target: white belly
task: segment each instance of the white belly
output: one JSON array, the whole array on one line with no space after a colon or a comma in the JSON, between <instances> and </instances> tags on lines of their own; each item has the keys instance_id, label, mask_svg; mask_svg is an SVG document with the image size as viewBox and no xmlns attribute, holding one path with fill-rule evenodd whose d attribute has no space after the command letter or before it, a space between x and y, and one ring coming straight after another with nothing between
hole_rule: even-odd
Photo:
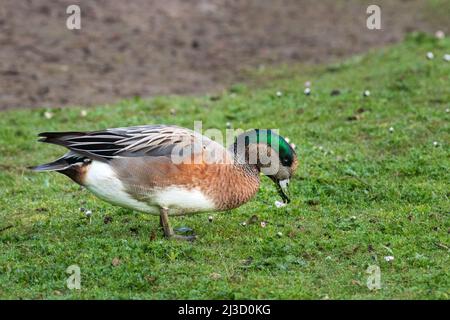
<instances>
[{"instance_id":1,"label":"white belly","mask_svg":"<svg viewBox=\"0 0 450 320\"><path fill-rule=\"evenodd\" d=\"M87 172L84 181L85 187L100 198L108 202L124 207L150 213L159 213L158 208L149 205L145 203L132 198L125 190L124 186L110 166L106 163L93 160Z\"/></svg>"},{"instance_id":2,"label":"white belly","mask_svg":"<svg viewBox=\"0 0 450 320\"><path fill-rule=\"evenodd\" d=\"M146 201L139 201L130 196L126 191L124 185L118 178L111 166L106 163L93 160L87 172L84 181L86 188L103 200L113 204L143 212L154 214L159 214L159 207L169 208L169 214L174 215L186 213L209 211L214 210L214 203L203 194L200 190L184 188L180 186L172 186L165 188L151 190L148 194L140 195L145 197Z\"/></svg>"},{"instance_id":3,"label":"white belly","mask_svg":"<svg viewBox=\"0 0 450 320\"><path fill-rule=\"evenodd\" d=\"M198 189L187 189L180 186L171 186L167 188L156 190L153 194L152 202L159 206L168 208L174 210L169 210L169 213L174 215L182 213L213 211L215 208L214 202L209 199Z\"/></svg>"}]
</instances>

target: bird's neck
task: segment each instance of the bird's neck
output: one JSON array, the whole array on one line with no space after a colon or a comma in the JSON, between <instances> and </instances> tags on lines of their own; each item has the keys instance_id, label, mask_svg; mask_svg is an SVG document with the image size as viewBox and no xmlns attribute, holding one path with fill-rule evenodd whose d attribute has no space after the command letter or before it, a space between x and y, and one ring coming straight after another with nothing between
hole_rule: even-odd
<instances>
[{"instance_id":1,"label":"bird's neck","mask_svg":"<svg viewBox=\"0 0 450 320\"><path fill-rule=\"evenodd\" d=\"M259 177L260 170L258 164L250 164L249 161L248 153L248 149L243 150L239 150L236 146L236 144L232 144L228 149L228 150L233 156L233 163L236 168L244 172L246 175L254 177Z\"/></svg>"}]
</instances>

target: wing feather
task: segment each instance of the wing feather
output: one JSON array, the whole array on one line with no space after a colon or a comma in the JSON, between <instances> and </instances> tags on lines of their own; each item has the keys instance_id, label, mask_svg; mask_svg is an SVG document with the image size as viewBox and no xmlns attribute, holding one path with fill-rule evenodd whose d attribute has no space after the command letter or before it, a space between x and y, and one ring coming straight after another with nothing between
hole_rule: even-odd
<instances>
[{"instance_id":1,"label":"wing feather","mask_svg":"<svg viewBox=\"0 0 450 320\"><path fill-rule=\"evenodd\" d=\"M79 154L90 157L94 159L105 160L121 157L152 156L170 156L172 151L175 146L184 146L198 142L202 144L206 144L213 143L213 141L191 130L175 126L155 125L141 126L109 129L103 131L83 132L49 132L39 134L42 142L51 143L61 145Z\"/></svg>"}]
</instances>

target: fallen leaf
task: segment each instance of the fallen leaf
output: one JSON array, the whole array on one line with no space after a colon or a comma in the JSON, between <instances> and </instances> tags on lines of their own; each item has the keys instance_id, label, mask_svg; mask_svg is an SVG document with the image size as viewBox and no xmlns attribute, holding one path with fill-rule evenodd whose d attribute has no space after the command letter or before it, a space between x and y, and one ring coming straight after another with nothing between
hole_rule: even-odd
<instances>
[{"instance_id":1,"label":"fallen leaf","mask_svg":"<svg viewBox=\"0 0 450 320\"><path fill-rule=\"evenodd\" d=\"M312 199L308 200L307 199L307 204L311 206L316 206L320 204L321 203L317 200Z\"/></svg>"},{"instance_id":2,"label":"fallen leaf","mask_svg":"<svg viewBox=\"0 0 450 320\"><path fill-rule=\"evenodd\" d=\"M294 230L291 230L288 235L290 238L295 238L298 232Z\"/></svg>"},{"instance_id":3,"label":"fallen leaf","mask_svg":"<svg viewBox=\"0 0 450 320\"><path fill-rule=\"evenodd\" d=\"M356 121L361 119L361 115L353 115L346 118L348 119L346 120L351 121Z\"/></svg>"},{"instance_id":4,"label":"fallen leaf","mask_svg":"<svg viewBox=\"0 0 450 320\"><path fill-rule=\"evenodd\" d=\"M336 89L335 89L331 91L330 95L333 96L337 96L341 94L340 90Z\"/></svg>"},{"instance_id":5,"label":"fallen leaf","mask_svg":"<svg viewBox=\"0 0 450 320\"><path fill-rule=\"evenodd\" d=\"M117 267L121 262L119 258L115 257L112 261L112 265L115 267Z\"/></svg>"},{"instance_id":6,"label":"fallen leaf","mask_svg":"<svg viewBox=\"0 0 450 320\"><path fill-rule=\"evenodd\" d=\"M104 224L108 224L112 222L112 220L113 220L111 216L105 216L103 222L104 220Z\"/></svg>"},{"instance_id":7,"label":"fallen leaf","mask_svg":"<svg viewBox=\"0 0 450 320\"><path fill-rule=\"evenodd\" d=\"M145 276L146 281L151 284L155 284L157 279L156 277L152 276Z\"/></svg>"},{"instance_id":8,"label":"fallen leaf","mask_svg":"<svg viewBox=\"0 0 450 320\"><path fill-rule=\"evenodd\" d=\"M239 261L243 264L241 265L248 266L253 262L253 257L247 257L249 258Z\"/></svg>"},{"instance_id":9,"label":"fallen leaf","mask_svg":"<svg viewBox=\"0 0 450 320\"><path fill-rule=\"evenodd\" d=\"M256 223L259 219L256 215L253 215L247 222L248 224L252 224Z\"/></svg>"},{"instance_id":10,"label":"fallen leaf","mask_svg":"<svg viewBox=\"0 0 450 320\"><path fill-rule=\"evenodd\" d=\"M353 280L351 281L352 285L356 285L361 286L361 283L357 280Z\"/></svg>"},{"instance_id":11,"label":"fallen leaf","mask_svg":"<svg viewBox=\"0 0 450 320\"><path fill-rule=\"evenodd\" d=\"M221 278L222 276L221 274L217 273L212 273L210 276L213 280L217 280Z\"/></svg>"},{"instance_id":12,"label":"fallen leaf","mask_svg":"<svg viewBox=\"0 0 450 320\"><path fill-rule=\"evenodd\" d=\"M357 109L356 112L360 114L366 112L367 110L361 107Z\"/></svg>"}]
</instances>

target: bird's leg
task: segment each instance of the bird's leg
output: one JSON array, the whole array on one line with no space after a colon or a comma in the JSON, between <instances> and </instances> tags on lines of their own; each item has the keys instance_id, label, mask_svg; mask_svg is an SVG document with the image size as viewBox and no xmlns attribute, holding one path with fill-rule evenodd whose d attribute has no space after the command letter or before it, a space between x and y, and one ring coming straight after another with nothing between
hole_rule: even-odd
<instances>
[{"instance_id":1,"label":"bird's leg","mask_svg":"<svg viewBox=\"0 0 450 320\"><path fill-rule=\"evenodd\" d=\"M163 222L161 214L160 213L159 219L160 217L160 227L163 228Z\"/></svg>"},{"instance_id":2,"label":"bird's leg","mask_svg":"<svg viewBox=\"0 0 450 320\"><path fill-rule=\"evenodd\" d=\"M173 230L170 225L168 218L168 208L161 208L160 211L160 225L162 226L164 233L165 237L169 238L173 236L174 234Z\"/></svg>"},{"instance_id":3,"label":"bird's leg","mask_svg":"<svg viewBox=\"0 0 450 320\"><path fill-rule=\"evenodd\" d=\"M192 241L196 239L196 236L187 236L179 235L175 234L171 226L170 225L168 218L168 213L169 209L167 208L161 208L160 211L160 225L162 226L164 233L165 237L168 238L178 239Z\"/></svg>"}]
</instances>

